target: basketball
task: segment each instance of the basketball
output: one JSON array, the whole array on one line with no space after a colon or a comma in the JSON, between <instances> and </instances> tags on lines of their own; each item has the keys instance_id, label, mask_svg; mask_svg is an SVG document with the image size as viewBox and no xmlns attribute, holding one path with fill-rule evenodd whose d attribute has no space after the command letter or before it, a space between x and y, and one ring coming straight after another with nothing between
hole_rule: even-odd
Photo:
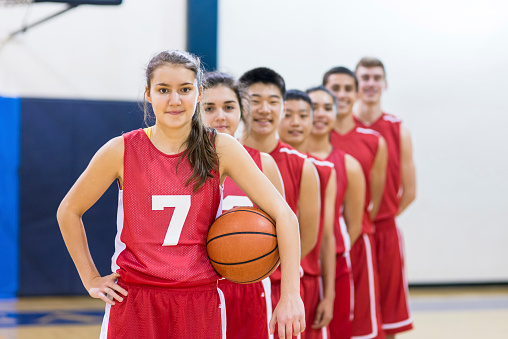
<instances>
[{"instance_id":1,"label":"basketball","mask_svg":"<svg viewBox=\"0 0 508 339\"><path fill-rule=\"evenodd\" d=\"M209 229L207 240L207 253L213 267L220 275L233 282L244 284L257 282L267 277L275 270L279 263L279 253L276 235L276 229L274 220L260 209L251 207L238 207L225 212L216 219Z\"/></svg>"}]
</instances>

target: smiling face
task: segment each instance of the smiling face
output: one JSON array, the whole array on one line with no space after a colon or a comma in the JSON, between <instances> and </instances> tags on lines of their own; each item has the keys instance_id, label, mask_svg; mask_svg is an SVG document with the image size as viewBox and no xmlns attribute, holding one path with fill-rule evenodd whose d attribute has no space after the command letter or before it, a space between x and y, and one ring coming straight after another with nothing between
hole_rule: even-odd
<instances>
[{"instance_id":1,"label":"smiling face","mask_svg":"<svg viewBox=\"0 0 508 339\"><path fill-rule=\"evenodd\" d=\"M261 135L268 135L276 132L283 106L283 100L282 95L278 87L274 84L254 83L248 87L248 92L250 99L250 133Z\"/></svg>"},{"instance_id":2,"label":"smiling face","mask_svg":"<svg viewBox=\"0 0 508 339\"><path fill-rule=\"evenodd\" d=\"M147 100L151 103L156 119L156 124L160 124L165 127L174 128L178 128L186 126L190 128L192 117L196 109L197 102L201 99L202 90L198 87L195 73L185 67L168 64L164 64L156 69L153 73L149 88L147 87L145 92Z\"/></svg>"},{"instance_id":3,"label":"smiling face","mask_svg":"<svg viewBox=\"0 0 508 339\"><path fill-rule=\"evenodd\" d=\"M289 144L294 147L297 147L303 143L310 133L312 125L312 108L306 101L297 99L286 100L284 107L284 113L282 117L278 128L279 136L282 141Z\"/></svg>"},{"instance_id":4,"label":"smiling face","mask_svg":"<svg viewBox=\"0 0 508 339\"><path fill-rule=\"evenodd\" d=\"M357 94L356 90L355 81L353 77L347 74L337 73L329 76L328 83L327 81L326 88L334 94L337 99L337 116L342 117L352 113L353 106L357 98Z\"/></svg>"},{"instance_id":5,"label":"smiling face","mask_svg":"<svg viewBox=\"0 0 508 339\"><path fill-rule=\"evenodd\" d=\"M376 104L380 102L382 93L386 90L387 84L385 78L385 74L382 67L378 66L374 67L367 67L359 66L356 72L357 77L359 82L359 99L365 103L370 104Z\"/></svg>"},{"instance_id":6,"label":"smiling face","mask_svg":"<svg viewBox=\"0 0 508 339\"><path fill-rule=\"evenodd\" d=\"M317 136L328 135L334 127L336 119L336 110L333 99L327 92L320 90L309 93L313 106L314 113L311 134Z\"/></svg>"},{"instance_id":7,"label":"smiling face","mask_svg":"<svg viewBox=\"0 0 508 339\"><path fill-rule=\"evenodd\" d=\"M204 109L202 114L205 125L213 128L222 133L226 133L233 136L236 131L239 124L241 111L238 98L234 91L225 86L221 85L205 90L203 107Z\"/></svg>"}]
</instances>

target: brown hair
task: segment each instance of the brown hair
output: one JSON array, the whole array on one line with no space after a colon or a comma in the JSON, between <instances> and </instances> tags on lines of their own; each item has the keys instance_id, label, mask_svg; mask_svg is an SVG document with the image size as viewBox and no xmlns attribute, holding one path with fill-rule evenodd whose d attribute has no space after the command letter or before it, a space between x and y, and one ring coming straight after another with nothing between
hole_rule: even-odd
<instances>
[{"instance_id":1,"label":"brown hair","mask_svg":"<svg viewBox=\"0 0 508 339\"><path fill-rule=\"evenodd\" d=\"M374 57L363 57L358 63L355 69L355 73L361 65L361 67L369 68L376 67L381 67L386 79L386 73L384 65L380 60Z\"/></svg>"},{"instance_id":2,"label":"brown hair","mask_svg":"<svg viewBox=\"0 0 508 339\"><path fill-rule=\"evenodd\" d=\"M248 119L250 104L249 96L246 87L238 81L231 76L225 73L215 71L211 72L205 73L204 78L204 89L210 89L215 87L222 86L228 88L234 92L237 98L239 104L240 112L240 119L244 125L244 132L248 132L250 127L249 124Z\"/></svg>"},{"instance_id":3,"label":"brown hair","mask_svg":"<svg viewBox=\"0 0 508 339\"><path fill-rule=\"evenodd\" d=\"M215 143L216 131L207 127L203 124L200 112L201 104L197 103L195 112L192 117L191 131L185 143L186 149L180 158L180 161L187 155L190 164L193 169L193 173L186 183L187 185L191 182L195 182L194 189L195 191L202 187L208 178L214 177L214 171L218 171L218 157L215 148ZM160 67L167 64L184 67L189 70L195 73L198 87L202 87L203 75L199 58L185 51L173 50L170 50L161 52L152 58L148 64L145 72L148 92L150 89L150 83L153 77L154 72ZM145 97L143 105L144 109L144 121L147 126L151 118L150 111Z\"/></svg>"}]
</instances>

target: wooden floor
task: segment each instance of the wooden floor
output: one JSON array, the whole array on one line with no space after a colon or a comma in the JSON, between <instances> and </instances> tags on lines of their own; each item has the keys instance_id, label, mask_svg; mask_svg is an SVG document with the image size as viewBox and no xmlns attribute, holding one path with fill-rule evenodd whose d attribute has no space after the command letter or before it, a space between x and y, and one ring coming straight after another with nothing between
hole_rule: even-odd
<instances>
[{"instance_id":1,"label":"wooden floor","mask_svg":"<svg viewBox=\"0 0 508 339\"><path fill-rule=\"evenodd\" d=\"M398 339L476 339L480 338L499 339L508 339L508 286L498 287L451 288L410 288L410 295L415 329L411 331L397 336ZM86 297L39 297L37 298L21 298L14 300L0 299L0 339L33 339L55 339L66 338L81 339L98 338L104 309L103 302Z\"/></svg>"}]
</instances>

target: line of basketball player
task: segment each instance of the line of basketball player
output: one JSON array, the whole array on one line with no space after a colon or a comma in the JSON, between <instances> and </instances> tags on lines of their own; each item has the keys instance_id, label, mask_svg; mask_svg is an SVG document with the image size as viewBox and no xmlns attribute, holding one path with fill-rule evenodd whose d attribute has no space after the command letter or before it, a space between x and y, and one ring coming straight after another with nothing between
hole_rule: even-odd
<instances>
[{"instance_id":1,"label":"line of basketball player","mask_svg":"<svg viewBox=\"0 0 508 339\"><path fill-rule=\"evenodd\" d=\"M233 136L242 120L243 130L240 140L257 165L284 197L299 220L301 243L301 294L305 307L307 328L301 338L394 338L395 334L412 329L412 320L409 308L402 239L394 218L408 207L415 197L416 186L411 137L399 118L381 111L381 96L387 86L384 64L376 58L362 58L353 72L345 67L334 67L324 75L322 85L305 91L286 90L284 79L270 68L255 68L243 74L238 81L225 73L214 72L206 74L202 116L206 125ZM262 282L242 286L222 279L218 285L225 295L228 338L271 338L267 327L273 310L280 299L280 268ZM223 210L253 204L231 179L225 178L223 195Z\"/></svg>"}]
</instances>

